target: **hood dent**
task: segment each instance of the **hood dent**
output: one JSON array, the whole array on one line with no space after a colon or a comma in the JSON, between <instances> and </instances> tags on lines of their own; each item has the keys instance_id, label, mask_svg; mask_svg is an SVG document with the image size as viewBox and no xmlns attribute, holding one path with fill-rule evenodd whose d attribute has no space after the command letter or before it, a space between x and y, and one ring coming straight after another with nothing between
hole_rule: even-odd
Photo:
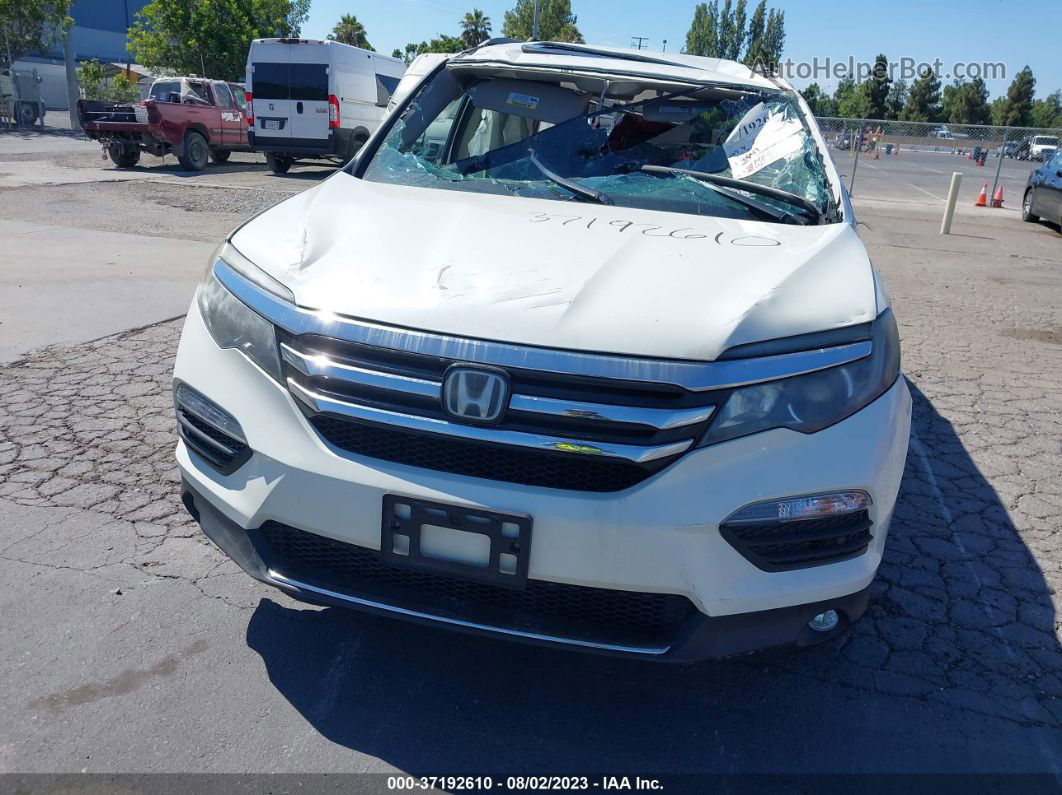
<instances>
[{"instance_id":1,"label":"hood dent","mask_svg":"<svg viewBox=\"0 0 1062 795\"><path fill-rule=\"evenodd\" d=\"M366 182L342 172L267 211L238 230L232 241L251 260L292 289L299 305L372 321L468 337L559 348L678 359L711 360L731 346L865 322L875 317L876 284L866 251L849 225L808 227L392 185Z\"/></svg>"}]
</instances>

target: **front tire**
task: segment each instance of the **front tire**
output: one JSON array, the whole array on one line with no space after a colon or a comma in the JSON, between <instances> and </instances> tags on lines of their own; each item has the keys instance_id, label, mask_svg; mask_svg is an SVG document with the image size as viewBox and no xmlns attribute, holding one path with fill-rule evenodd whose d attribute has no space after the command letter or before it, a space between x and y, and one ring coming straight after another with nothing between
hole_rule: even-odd
<instances>
[{"instance_id":1,"label":"front tire","mask_svg":"<svg viewBox=\"0 0 1062 795\"><path fill-rule=\"evenodd\" d=\"M276 174L283 174L287 173L294 161L289 157L276 154L266 154L266 161L269 168Z\"/></svg>"},{"instance_id":2,"label":"front tire","mask_svg":"<svg viewBox=\"0 0 1062 795\"><path fill-rule=\"evenodd\" d=\"M183 153L177 157L183 169L190 171L202 171L207 165L210 152L206 139L199 133L194 131L190 131L185 135Z\"/></svg>"},{"instance_id":3,"label":"front tire","mask_svg":"<svg viewBox=\"0 0 1062 795\"><path fill-rule=\"evenodd\" d=\"M358 136L351 139L346 155L345 162L348 162L355 157L367 140L365 137Z\"/></svg>"},{"instance_id":4,"label":"front tire","mask_svg":"<svg viewBox=\"0 0 1062 795\"><path fill-rule=\"evenodd\" d=\"M1033 223L1040 221L1040 217L1032 213L1033 188L1026 189L1023 199L1021 213L1022 221Z\"/></svg>"},{"instance_id":5,"label":"front tire","mask_svg":"<svg viewBox=\"0 0 1062 795\"><path fill-rule=\"evenodd\" d=\"M108 154L113 163L120 168L129 168L134 166L139 162L140 156L140 150L138 146L134 144L111 142L108 147Z\"/></svg>"}]
</instances>

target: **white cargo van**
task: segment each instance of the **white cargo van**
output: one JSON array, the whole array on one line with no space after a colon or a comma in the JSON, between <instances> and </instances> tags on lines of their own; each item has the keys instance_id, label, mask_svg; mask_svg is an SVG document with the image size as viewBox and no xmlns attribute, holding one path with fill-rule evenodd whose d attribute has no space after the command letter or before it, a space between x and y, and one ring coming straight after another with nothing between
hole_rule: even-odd
<instances>
[{"instance_id":1,"label":"white cargo van","mask_svg":"<svg viewBox=\"0 0 1062 795\"><path fill-rule=\"evenodd\" d=\"M253 40L248 54L246 82L250 111L248 136L251 150L266 153L268 165L277 173L285 173L296 159L333 159L344 162L350 159L376 128L384 115L386 107L405 70L402 60L331 41L283 38Z\"/></svg>"}]
</instances>

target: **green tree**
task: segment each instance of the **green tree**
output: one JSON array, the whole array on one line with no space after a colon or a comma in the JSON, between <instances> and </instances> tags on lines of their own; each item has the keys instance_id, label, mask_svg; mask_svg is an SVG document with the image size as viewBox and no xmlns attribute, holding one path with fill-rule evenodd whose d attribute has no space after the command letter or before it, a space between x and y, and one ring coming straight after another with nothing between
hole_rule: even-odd
<instances>
[{"instance_id":1,"label":"green tree","mask_svg":"<svg viewBox=\"0 0 1062 795\"><path fill-rule=\"evenodd\" d=\"M1004 126L1004 116L1006 101L1006 96L999 96L992 100L989 106L989 111L991 120L991 124L998 126Z\"/></svg>"},{"instance_id":2,"label":"green tree","mask_svg":"<svg viewBox=\"0 0 1062 795\"><path fill-rule=\"evenodd\" d=\"M539 40L578 43L583 43L584 39L576 26L576 16L572 13L571 0L539 0ZM535 0L517 0L516 5L510 10L505 12L502 31L504 36L520 40L531 40Z\"/></svg>"},{"instance_id":3,"label":"green tree","mask_svg":"<svg viewBox=\"0 0 1062 795\"><path fill-rule=\"evenodd\" d=\"M1026 65L1014 79L1008 89L1002 109L1002 124L1012 126L1029 126L1036 82L1030 67Z\"/></svg>"},{"instance_id":4,"label":"green tree","mask_svg":"<svg viewBox=\"0 0 1062 795\"><path fill-rule=\"evenodd\" d=\"M885 54L878 54L869 79L867 89L867 112L869 118L878 119L885 119L887 115L887 100L892 81L889 76L888 61Z\"/></svg>"},{"instance_id":5,"label":"green tree","mask_svg":"<svg viewBox=\"0 0 1062 795\"><path fill-rule=\"evenodd\" d=\"M1035 127L1050 128L1062 127L1062 90L1057 90L1044 98L1034 102L1030 113L1030 125Z\"/></svg>"},{"instance_id":6,"label":"green tree","mask_svg":"<svg viewBox=\"0 0 1062 795\"><path fill-rule=\"evenodd\" d=\"M93 100L104 100L105 70L102 64L96 59L87 60L77 69L78 83L86 99Z\"/></svg>"},{"instance_id":7,"label":"green tree","mask_svg":"<svg viewBox=\"0 0 1062 795\"><path fill-rule=\"evenodd\" d=\"M768 14L764 0L754 9L751 19L747 17L745 0L738 0L733 6L731 0L725 0L721 8L718 0L696 5L684 50L687 54L736 60L740 59L752 68L759 68L765 71L775 71L780 60L785 38L783 12L771 10Z\"/></svg>"},{"instance_id":8,"label":"green tree","mask_svg":"<svg viewBox=\"0 0 1062 795\"><path fill-rule=\"evenodd\" d=\"M835 94L835 99L837 103L837 115L843 118L870 118L870 85L868 81L856 84L852 78L841 81Z\"/></svg>"},{"instance_id":9,"label":"green tree","mask_svg":"<svg viewBox=\"0 0 1062 795\"><path fill-rule=\"evenodd\" d=\"M140 88L136 78L121 71L113 77L109 83L106 79L106 68L96 59L92 59L83 63L77 70L79 84L86 98L90 100L102 100L117 103L131 103L139 100Z\"/></svg>"},{"instance_id":10,"label":"green tree","mask_svg":"<svg viewBox=\"0 0 1062 795\"><path fill-rule=\"evenodd\" d=\"M397 48L392 51L391 57L396 58L403 58L403 51Z\"/></svg>"},{"instance_id":11,"label":"green tree","mask_svg":"<svg viewBox=\"0 0 1062 795\"><path fill-rule=\"evenodd\" d=\"M250 41L256 38L298 36L308 15L310 0L153 0L142 8L129 32L129 49L135 61L151 69L182 74L195 73L217 79L235 80L243 78Z\"/></svg>"},{"instance_id":12,"label":"green tree","mask_svg":"<svg viewBox=\"0 0 1062 795\"><path fill-rule=\"evenodd\" d=\"M892 83L888 94L886 98L886 119L893 120L899 119L908 97L908 87L906 81L902 79L896 79Z\"/></svg>"},{"instance_id":13,"label":"green tree","mask_svg":"<svg viewBox=\"0 0 1062 795\"><path fill-rule=\"evenodd\" d=\"M394 50L395 57L402 57L408 66L417 56L426 53L457 53L467 49L466 45L463 39L445 34L441 34L431 40L418 43L407 43L403 51Z\"/></svg>"},{"instance_id":14,"label":"green tree","mask_svg":"<svg viewBox=\"0 0 1062 795\"><path fill-rule=\"evenodd\" d=\"M368 41L366 31L362 23L352 14L344 14L329 33L327 39L371 51L376 51Z\"/></svg>"},{"instance_id":15,"label":"green tree","mask_svg":"<svg viewBox=\"0 0 1062 795\"><path fill-rule=\"evenodd\" d=\"M968 82L956 80L950 86L945 86L942 93L941 114L942 119L954 124L987 124L990 120L990 112L988 102L988 90L981 78L976 78Z\"/></svg>"},{"instance_id":16,"label":"green tree","mask_svg":"<svg viewBox=\"0 0 1062 795\"><path fill-rule=\"evenodd\" d=\"M488 39L490 36L492 25L490 18L481 10L477 8L464 14L460 22L461 31L461 37L467 47L473 47Z\"/></svg>"},{"instance_id":17,"label":"green tree","mask_svg":"<svg viewBox=\"0 0 1062 795\"><path fill-rule=\"evenodd\" d=\"M753 69L764 61L763 42L765 33L767 12L766 5L766 0L760 0L749 22L747 34L747 48L741 61L746 65Z\"/></svg>"},{"instance_id":18,"label":"green tree","mask_svg":"<svg viewBox=\"0 0 1062 795\"><path fill-rule=\"evenodd\" d=\"M938 120L940 113L940 102L941 96L940 81L933 70L927 66L911 87L908 96L906 105L900 115L901 119L907 121L918 121L925 122Z\"/></svg>"},{"instance_id":19,"label":"green tree","mask_svg":"<svg viewBox=\"0 0 1062 795\"><path fill-rule=\"evenodd\" d=\"M832 117L837 115L837 103L822 90L818 83L812 83L800 92L800 93L808 105L813 115L818 116Z\"/></svg>"},{"instance_id":20,"label":"green tree","mask_svg":"<svg viewBox=\"0 0 1062 795\"><path fill-rule=\"evenodd\" d=\"M686 36L685 53L705 57L718 57L719 47L718 37L719 33L719 17L718 0L713 0L709 3L701 3L695 6L693 19L689 30Z\"/></svg>"},{"instance_id":21,"label":"green tree","mask_svg":"<svg viewBox=\"0 0 1062 795\"><path fill-rule=\"evenodd\" d=\"M784 12L772 9L769 13L765 30L762 48L764 56L763 63L766 71L773 74L777 71L780 63L785 41Z\"/></svg>"},{"instance_id":22,"label":"green tree","mask_svg":"<svg viewBox=\"0 0 1062 795\"><path fill-rule=\"evenodd\" d=\"M0 0L0 68L10 68L12 62L28 54L48 52L61 40L73 21L68 15L72 0Z\"/></svg>"},{"instance_id":23,"label":"green tree","mask_svg":"<svg viewBox=\"0 0 1062 795\"><path fill-rule=\"evenodd\" d=\"M735 6L731 10L731 0L725 0L720 16L720 57L730 60L738 60L742 54L747 36L746 21L746 0L738 0Z\"/></svg>"},{"instance_id":24,"label":"green tree","mask_svg":"<svg viewBox=\"0 0 1062 795\"><path fill-rule=\"evenodd\" d=\"M427 51L428 43L424 41L418 44L410 42L406 44L401 54L395 57L402 57L407 66L422 52ZM395 53L399 52L396 48Z\"/></svg>"}]
</instances>

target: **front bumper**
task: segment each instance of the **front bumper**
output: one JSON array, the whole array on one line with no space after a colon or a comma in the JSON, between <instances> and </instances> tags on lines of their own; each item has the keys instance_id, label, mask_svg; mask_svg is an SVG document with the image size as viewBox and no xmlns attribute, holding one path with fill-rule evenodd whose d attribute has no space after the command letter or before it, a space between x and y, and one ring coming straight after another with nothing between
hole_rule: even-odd
<instances>
[{"instance_id":1,"label":"front bumper","mask_svg":"<svg viewBox=\"0 0 1062 795\"><path fill-rule=\"evenodd\" d=\"M268 564L256 543L256 531L272 522L364 549L379 550L382 500L386 493L533 517L534 531L528 579L587 588L685 596L697 609L666 643L628 647L621 643L593 642L598 650L680 659L723 656L765 646L808 643L825 638L807 629L807 620L829 607L843 614L839 632L864 611L867 589L879 565L905 460L910 422L910 393L902 378L876 402L839 424L811 436L779 429L693 451L643 483L621 492L591 494L495 482L385 462L338 452L319 437L287 392L237 351L219 349L210 337L193 302L181 341L174 375L236 416L255 454L233 474L221 475L179 443L177 453L188 501L206 532L251 575L312 602L347 605L470 631L490 632L528 640L582 645L579 638L481 623L473 618L410 608L393 599L387 604L292 578ZM861 488L872 496L873 540L864 555L841 562L794 571L766 572L755 567L721 536L718 523L742 506L770 498Z\"/></svg>"}]
</instances>

